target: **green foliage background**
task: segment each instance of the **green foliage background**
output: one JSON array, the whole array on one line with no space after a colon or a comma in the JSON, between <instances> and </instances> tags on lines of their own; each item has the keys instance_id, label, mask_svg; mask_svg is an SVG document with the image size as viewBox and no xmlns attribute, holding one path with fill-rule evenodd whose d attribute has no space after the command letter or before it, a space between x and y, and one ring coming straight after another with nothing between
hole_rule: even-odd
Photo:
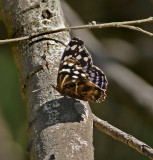
<instances>
[{"instance_id":1,"label":"green foliage background","mask_svg":"<svg viewBox=\"0 0 153 160\"><path fill-rule=\"evenodd\" d=\"M5 160L28 160L26 149L28 143L27 139L28 135L27 131L28 127L26 117L26 107L21 97L20 90L20 86L17 73L9 45L1 45L0 48L0 159ZM153 118L149 116L145 110L127 93L121 89L113 82L109 81L109 84L107 94L108 96L105 102L98 104L91 104L93 113L98 116L124 131L136 137L153 147ZM125 66L141 77L151 85L153 85L153 38L138 32L124 29L98 29L93 31L95 36L102 41L103 45L107 48L111 55L112 50L118 52L123 46L116 43L120 41L132 48L133 55L118 55L124 58L117 58L116 55L112 55L117 61ZM153 1L149 0L90 0L77 1L67 0L66 2L74 9L86 24L94 20L101 23L106 22L121 21L141 19L153 16ZM136 152L136 151L125 145L100 132L95 129L94 134L95 160L100 160L104 159L111 160L111 159L118 160L146 160L148 158ZM3 23L0 23L0 39L4 39L7 38L7 32ZM141 27L152 32L153 32L153 24L145 24ZM116 47L112 48L112 44Z\"/></svg>"}]
</instances>

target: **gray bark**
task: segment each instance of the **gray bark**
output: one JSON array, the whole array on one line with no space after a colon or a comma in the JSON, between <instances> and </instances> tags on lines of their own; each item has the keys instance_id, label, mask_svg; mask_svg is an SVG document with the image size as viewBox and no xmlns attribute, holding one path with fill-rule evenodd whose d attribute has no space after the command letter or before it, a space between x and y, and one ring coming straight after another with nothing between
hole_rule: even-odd
<instances>
[{"instance_id":1,"label":"gray bark","mask_svg":"<svg viewBox=\"0 0 153 160\"><path fill-rule=\"evenodd\" d=\"M92 142L93 126L93 120L89 105L87 103L70 98L56 96L57 92L48 84L56 84L57 73L60 59L65 46L52 40L49 40L49 38L55 39L64 42L66 45L70 39L69 32L59 32L61 33L52 34L17 43L12 46L14 59L18 70L20 80L22 85L24 84L24 95L27 108L27 112L29 124L29 135L30 143L29 147L30 159L37 160L66 160L64 159L72 160L93 160L93 146ZM64 19L59 0L37 0L33 1L25 0L2 0L0 10L1 18L5 23L10 37L19 37L35 33L62 28L67 25ZM37 92L33 92L33 90L41 88Z\"/></svg>"}]
</instances>

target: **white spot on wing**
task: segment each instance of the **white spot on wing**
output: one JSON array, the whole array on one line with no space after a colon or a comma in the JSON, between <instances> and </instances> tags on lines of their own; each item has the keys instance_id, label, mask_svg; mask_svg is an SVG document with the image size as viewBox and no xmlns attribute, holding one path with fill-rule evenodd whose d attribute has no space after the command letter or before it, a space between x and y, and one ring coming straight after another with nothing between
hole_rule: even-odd
<instances>
[{"instance_id":1,"label":"white spot on wing","mask_svg":"<svg viewBox=\"0 0 153 160\"><path fill-rule=\"evenodd\" d=\"M74 65L73 63L68 63L68 67L69 65L70 67Z\"/></svg>"},{"instance_id":2,"label":"white spot on wing","mask_svg":"<svg viewBox=\"0 0 153 160\"><path fill-rule=\"evenodd\" d=\"M79 74L79 72L77 71L72 72L75 74Z\"/></svg>"},{"instance_id":3,"label":"white spot on wing","mask_svg":"<svg viewBox=\"0 0 153 160\"><path fill-rule=\"evenodd\" d=\"M63 65L67 65L67 62L64 62Z\"/></svg>"},{"instance_id":4,"label":"white spot on wing","mask_svg":"<svg viewBox=\"0 0 153 160\"><path fill-rule=\"evenodd\" d=\"M79 60L82 58L81 55L79 55L75 58Z\"/></svg>"},{"instance_id":5,"label":"white spot on wing","mask_svg":"<svg viewBox=\"0 0 153 160\"><path fill-rule=\"evenodd\" d=\"M86 74L82 73L81 74L82 77L86 77Z\"/></svg>"},{"instance_id":6,"label":"white spot on wing","mask_svg":"<svg viewBox=\"0 0 153 160\"><path fill-rule=\"evenodd\" d=\"M82 52L83 50L83 48L81 48L80 47L79 52Z\"/></svg>"},{"instance_id":7,"label":"white spot on wing","mask_svg":"<svg viewBox=\"0 0 153 160\"><path fill-rule=\"evenodd\" d=\"M62 69L61 72L66 72L70 73L70 69Z\"/></svg>"},{"instance_id":8,"label":"white spot on wing","mask_svg":"<svg viewBox=\"0 0 153 160\"><path fill-rule=\"evenodd\" d=\"M88 61L88 57L84 57L84 59L83 57L84 61L88 62L86 61Z\"/></svg>"},{"instance_id":9,"label":"white spot on wing","mask_svg":"<svg viewBox=\"0 0 153 160\"><path fill-rule=\"evenodd\" d=\"M68 51L70 48L70 46L68 45L65 50Z\"/></svg>"},{"instance_id":10,"label":"white spot on wing","mask_svg":"<svg viewBox=\"0 0 153 160\"><path fill-rule=\"evenodd\" d=\"M75 75L74 75L71 77L77 79L79 77Z\"/></svg>"},{"instance_id":11,"label":"white spot on wing","mask_svg":"<svg viewBox=\"0 0 153 160\"><path fill-rule=\"evenodd\" d=\"M71 50L75 50L75 49L77 46L78 45L73 45L71 48Z\"/></svg>"}]
</instances>

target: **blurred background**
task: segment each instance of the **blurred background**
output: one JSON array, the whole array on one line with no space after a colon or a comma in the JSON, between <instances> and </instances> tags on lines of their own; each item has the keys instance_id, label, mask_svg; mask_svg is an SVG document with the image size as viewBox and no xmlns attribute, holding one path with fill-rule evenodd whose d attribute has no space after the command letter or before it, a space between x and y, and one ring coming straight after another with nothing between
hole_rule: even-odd
<instances>
[{"instance_id":1,"label":"blurred background","mask_svg":"<svg viewBox=\"0 0 153 160\"><path fill-rule=\"evenodd\" d=\"M96 29L88 31L87 30L72 32L72 36L78 36L85 41L87 47L91 53L95 64L99 66L105 73L109 82L108 87L106 100L99 104L91 103L91 108L94 114L102 119L107 121L118 128L134 136L144 142L153 147L153 82L153 38L139 32L121 28L107 28L103 29ZM13 59L10 46L8 45L1 45L0 48L0 160L28 160L26 150L28 143L28 138L26 114L26 107L21 97L20 88L17 72ZM78 1L66 0L62 2L62 6L65 17L70 26L85 24L94 21L97 23L134 20L147 18L153 15L153 0L89 0ZM133 149L113 139L105 134L100 132L96 129L94 129L94 137L93 141L95 150L95 160L137 160L135 159L144 160L150 159L137 152ZM0 20L0 39L4 39L8 38L6 29L3 23ZM137 25L153 33L153 23Z\"/></svg>"}]
</instances>

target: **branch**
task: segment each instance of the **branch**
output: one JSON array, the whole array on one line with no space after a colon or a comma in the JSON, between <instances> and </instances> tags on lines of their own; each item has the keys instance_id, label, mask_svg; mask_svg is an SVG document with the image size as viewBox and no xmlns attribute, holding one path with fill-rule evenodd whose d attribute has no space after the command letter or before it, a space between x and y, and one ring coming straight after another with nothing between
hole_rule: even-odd
<instances>
[{"instance_id":1,"label":"branch","mask_svg":"<svg viewBox=\"0 0 153 160\"><path fill-rule=\"evenodd\" d=\"M153 33L147 31L142 29L142 28L128 25L122 25L122 24L118 26L121 28L125 28L137 31L141 32L150 36L153 36Z\"/></svg>"},{"instance_id":2,"label":"branch","mask_svg":"<svg viewBox=\"0 0 153 160\"><path fill-rule=\"evenodd\" d=\"M120 22L113 22L109 23L99 24L92 23L88 25L84 25L71 27L67 27L54 30L46 31L45 32L32 34L28 36L17 38L2 40L0 40L0 44L4 44L13 43L26 40L30 40L30 39L45 35L66 31L82 29L90 29L103 28L107 28L111 27L116 28L125 28L138 31L148 35L151 36L153 36L153 33L147 31L142 29L143 28L132 26L130 25L133 24L140 24L144 23L153 22L153 17L150 17L145 19L139 20L130 21Z\"/></svg>"},{"instance_id":3,"label":"branch","mask_svg":"<svg viewBox=\"0 0 153 160\"><path fill-rule=\"evenodd\" d=\"M143 142L142 142L131 135L128 134L111 125L106 121L104 121L100 119L94 115L93 114L94 125L97 129L109 135L115 139L124 143L133 148L142 154L146 155L147 156L152 160L153 160L153 149L149 146Z\"/></svg>"}]
</instances>

